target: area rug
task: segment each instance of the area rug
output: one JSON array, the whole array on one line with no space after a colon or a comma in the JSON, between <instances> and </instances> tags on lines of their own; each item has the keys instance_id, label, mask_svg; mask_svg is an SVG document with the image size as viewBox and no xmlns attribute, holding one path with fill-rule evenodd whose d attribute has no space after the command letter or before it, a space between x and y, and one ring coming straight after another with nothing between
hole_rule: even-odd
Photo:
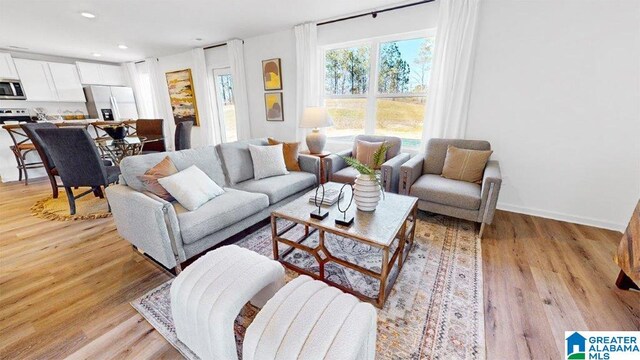
<instances>
[{"instance_id":1,"label":"area rug","mask_svg":"<svg viewBox=\"0 0 640 360\"><path fill-rule=\"evenodd\" d=\"M55 199L51 196L38 201L31 207L31 211L34 216L45 219L60 221L86 220L110 217L112 215L108 210L108 205L106 199L96 197L92 194L85 195L75 201L76 207L76 215L70 215L69 205L67 197L64 191L61 191L57 199ZM79 194L87 189L81 188L76 190Z\"/></svg>"},{"instance_id":2,"label":"area rug","mask_svg":"<svg viewBox=\"0 0 640 360\"><path fill-rule=\"evenodd\" d=\"M446 217L421 213L417 225L415 244L383 308L378 310L377 359L485 359L485 351L482 272L480 241L476 236L475 224ZM188 348L177 339L171 316L169 292L171 279L133 302L132 306L180 352L188 359L199 359ZM325 243L333 254L341 258L360 259L359 265L373 269L377 269L379 253L370 247L356 244L343 238L327 237ZM366 293L377 292L377 287L373 281L343 268L327 266L326 270L332 280ZM272 258L271 231L270 226L266 226L241 240L236 244ZM235 330L239 356L244 332L259 310L248 303L236 319ZM288 260L313 271L315 266L312 260L300 253L292 252ZM298 275L287 270L287 281ZM302 227L295 227L291 232L302 231Z\"/></svg>"}]
</instances>

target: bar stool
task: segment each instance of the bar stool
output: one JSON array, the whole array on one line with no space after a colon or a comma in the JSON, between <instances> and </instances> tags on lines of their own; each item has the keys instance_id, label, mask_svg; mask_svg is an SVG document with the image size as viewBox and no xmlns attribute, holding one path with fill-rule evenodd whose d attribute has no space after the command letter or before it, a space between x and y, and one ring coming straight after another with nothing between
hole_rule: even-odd
<instances>
[{"instance_id":1,"label":"bar stool","mask_svg":"<svg viewBox=\"0 0 640 360\"><path fill-rule=\"evenodd\" d=\"M11 124L9 125L3 125L3 128L9 133L14 145L11 145L10 148L17 162L17 168L19 171L19 181L22 181L23 175L24 173L25 185L28 185L28 174L27 170L45 167L42 161L32 162L27 162L26 158L29 153L33 152L37 152L35 145L32 143L27 135L22 129L19 124Z\"/></svg>"}]
</instances>

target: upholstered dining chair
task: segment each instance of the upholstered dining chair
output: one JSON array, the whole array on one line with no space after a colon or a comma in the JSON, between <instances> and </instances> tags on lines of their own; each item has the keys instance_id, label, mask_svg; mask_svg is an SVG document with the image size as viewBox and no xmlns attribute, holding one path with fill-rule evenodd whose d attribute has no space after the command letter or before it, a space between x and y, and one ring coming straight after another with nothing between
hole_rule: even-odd
<instances>
[{"instance_id":1,"label":"upholstered dining chair","mask_svg":"<svg viewBox=\"0 0 640 360\"><path fill-rule=\"evenodd\" d=\"M193 121L184 121L180 122L176 125L175 136L175 150L178 151L192 148L191 147L191 132L193 125Z\"/></svg>"},{"instance_id":2,"label":"upholstered dining chair","mask_svg":"<svg viewBox=\"0 0 640 360\"><path fill-rule=\"evenodd\" d=\"M489 160L484 169L481 184L446 178L442 175L449 144L459 149L480 150L491 150L490 142L477 140L449 139L443 139L433 138L428 141L425 153L416 155L400 167L400 194L418 197L418 208L425 211L481 223L479 234L481 239L486 224L492 224L502 180L500 168L498 161Z\"/></svg>"},{"instance_id":3,"label":"upholstered dining chair","mask_svg":"<svg viewBox=\"0 0 640 360\"><path fill-rule=\"evenodd\" d=\"M137 119L135 127L137 136L141 137L154 136L164 136L163 125L163 119ZM142 153L158 152L162 152L166 151L165 142L163 141L152 141L154 142L149 142L144 145Z\"/></svg>"},{"instance_id":4,"label":"upholstered dining chair","mask_svg":"<svg viewBox=\"0 0 640 360\"><path fill-rule=\"evenodd\" d=\"M44 122L46 123L33 123L21 124L21 128L30 139L42 161L51 185L53 198L58 198L58 185L55 177L58 175L52 158L43 143L40 137L36 132L37 129L55 129L57 128L56 124Z\"/></svg>"},{"instance_id":5,"label":"upholstered dining chair","mask_svg":"<svg viewBox=\"0 0 640 360\"><path fill-rule=\"evenodd\" d=\"M41 139L52 159L66 192L69 203L71 216L76 213L75 200L92 192L97 196L104 198L104 188L117 181L121 170L116 166L105 166L101 158L94 141L86 130L82 128L45 128L35 130ZM90 187L90 189L78 195L74 195L72 189L78 187Z\"/></svg>"},{"instance_id":6,"label":"upholstered dining chair","mask_svg":"<svg viewBox=\"0 0 640 360\"><path fill-rule=\"evenodd\" d=\"M357 135L354 140L353 148L329 155L323 159L324 163L324 168L327 174L326 178L330 181L345 183L353 183L358 175L358 171L348 165L341 156L348 157L357 157L357 149L358 141L375 142L386 142L390 147L386 153L385 162L381 165L382 184L385 191L397 193L399 180L400 166L410 158L410 154L401 153L401 140L399 137L387 136L363 135Z\"/></svg>"}]
</instances>

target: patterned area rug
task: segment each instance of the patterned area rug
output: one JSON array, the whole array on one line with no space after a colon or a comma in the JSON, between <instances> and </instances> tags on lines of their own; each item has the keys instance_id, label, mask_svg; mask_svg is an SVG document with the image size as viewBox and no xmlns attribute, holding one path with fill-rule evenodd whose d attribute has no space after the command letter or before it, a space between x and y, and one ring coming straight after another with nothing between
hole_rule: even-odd
<instances>
[{"instance_id":1,"label":"patterned area rug","mask_svg":"<svg viewBox=\"0 0 640 360\"><path fill-rule=\"evenodd\" d=\"M383 308L378 310L377 359L485 359L485 352L482 271L480 242L475 235L475 227L473 223L420 212L414 246ZM131 303L170 343L188 359L199 359L176 338L170 307L169 292L171 280ZM359 259L359 265L372 269L380 268L380 254L373 249L338 237L328 237L325 241L333 255L347 259ZM326 270L332 280L370 295L377 294L378 284L362 275L338 266L327 266ZM272 258L271 231L270 226L265 226L235 244ZM236 319L235 330L239 353L246 328L259 310L248 303ZM311 270L318 270L313 259L293 251L286 260ZM288 281L298 275L294 272L287 271ZM291 238L303 228L297 227L291 230Z\"/></svg>"}]
</instances>

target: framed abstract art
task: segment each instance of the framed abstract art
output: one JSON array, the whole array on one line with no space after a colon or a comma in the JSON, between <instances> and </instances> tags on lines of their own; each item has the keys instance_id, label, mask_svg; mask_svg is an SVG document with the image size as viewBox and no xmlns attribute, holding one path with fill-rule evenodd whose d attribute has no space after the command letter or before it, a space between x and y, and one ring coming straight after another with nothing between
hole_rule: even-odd
<instances>
[{"instance_id":1,"label":"framed abstract art","mask_svg":"<svg viewBox=\"0 0 640 360\"><path fill-rule=\"evenodd\" d=\"M282 90L282 80L281 63L280 58L275 58L273 59L263 60L262 63L263 76L264 88L265 91L276 90Z\"/></svg>"},{"instance_id":2,"label":"framed abstract art","mask_svg":"<svg viewBox=\"0 0 640 360\"><path fill-rule=\"evenodd\" d=\"M199 126L199 119L195 94L191 72L191 69L185 69L166 73L166 77L172 110L174 118L176 124L185 121L193 121L194 126Z\"/></svg>"},{"instance_id":3,"label":"framed abstract art","mask_svg":"<svg viewBox=\"0 0 640 360\"><path fill-rule=\"evenodd\" d=\"M265 93L265 99L266 121L284 121L283 112L283 100L282 92L274 92L272 93Z\"/></svg>"}]
</instances>

